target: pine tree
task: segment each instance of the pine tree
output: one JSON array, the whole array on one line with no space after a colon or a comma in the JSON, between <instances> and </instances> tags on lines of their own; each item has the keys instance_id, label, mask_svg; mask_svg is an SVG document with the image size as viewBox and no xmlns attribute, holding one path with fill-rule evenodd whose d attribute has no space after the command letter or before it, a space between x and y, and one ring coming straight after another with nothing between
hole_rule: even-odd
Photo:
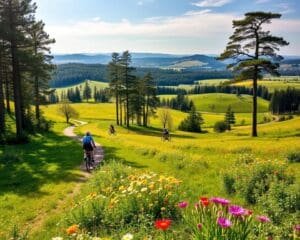
<instances>
[{"instance_id":1,"label":"pine tree","mask_svg":"<svg viewBox=\"0 0 300 240\"><path fill-rule=\"evenodd\" d=\"M85 101L88 102L88 100L92 97L92 93L91 88L88 83L88 81L86 81L85 84L83 91L83 99L87 100Z\"/></svg>"},{"instance_id":2,"label":"pine tree","mask_svg":"<svg viewBox=\"0 0 300 240\"><path fill-rule=\"evenodd\" d=\"M229 105L225 114L225 122L227 126L227 130L231 131L229 130L231 130L231 126L233 123L234 125L236 121L235 120L235 116L233 111L232 110L231 106Z\"/></svg>"},{"instance_id":3,"label":"pine tree","mask_svg":"<svg viewBox=\"0 0 300 240\"><path fill-rule=\"evenodd\" d=\"M201 132L201 126L204 122L202 117L201 114L202 113L197 112L195 107L193 106L187 118L182 121L179 126L178 129L183 131L194 132Z\"/></svg>"},{"instance_id":4,"label":"pine tree","mask_svg":"<svg viewBox=\"0 0 300 240\"><path fill-rule=\"evenodd\" d=\"M38 21L31 26L29 30L29 34L33 45L33 57L31 73L34 78L34 86L35 112L37 121L39 127L40 123L40 98L41 94L44 90L49 88L48 81L51 77L50 72L55 68L51 63L52 56L48 55L50 51L49 45L55 43L55 39L50 39L49 35L43 30L45 25L42 21Z\"/></svg>"},{"instance_id":5,"label":"pine tree","mask_svg":"<svg viewBox=\"0 0 300 240\"><path fill-rule=\"evenodd\" d=\"M279 66L278 61L282 60L283 58L275 53L280 48L278 47L289 45L283 38L271 35L269 31L264 31L261 27L265 24L270 24L272 19L277 19L281 17L281 14L264 12L250 12L245 14L245 18L241 20L237 20L233 21L233 27L235 30L224 52L219 57L220 60L231 59L236 59L235 63L229 65L227 67L240 74L234 80L239 81L251 78L253 81L253 96L252 131L252 136L257 137L257 82L262 76L263 71L275 75L279 75L277 69Z\"/></svg>"},{"instance_id":6,"label":"pine tree","mask_svg":"<svg viewBox=\"0 0 300 240\"><path fill-rule=\"evenodd\" d=\"M120 121L119 110L121 106L121 101L120 97L122 86L121 87L120 70L120 57L118 53L113 53L111 62L108 65L108 75L110 82L110 84L109 82L110 89L115 98L115 102L116 106L115 105L116 111L116 121L117 125L120 125Z\"/></svg>"}]
</instances>

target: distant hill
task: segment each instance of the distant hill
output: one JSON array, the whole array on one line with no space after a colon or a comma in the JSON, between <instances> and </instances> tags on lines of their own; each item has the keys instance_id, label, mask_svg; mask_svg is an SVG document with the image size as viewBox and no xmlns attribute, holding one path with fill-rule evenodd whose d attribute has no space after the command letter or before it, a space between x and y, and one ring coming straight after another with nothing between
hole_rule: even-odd
<instances>
[{"instance_id":1,"label":"distant hill","mask_svg":"<svg viewBox=\"0 0 300 240\"><path fill-rule=\"evenodd\" d=\"M137 67L148 68L157 68L182 70L183 69L195 70L204 69L225 69L225 64L221 62L216 60L215 57L203 55L193 55L189 56L179 55L164 54L148 53L132 53L132 60L133 66ZM108 64L111 59L111 54L65 54L63 55L54 55L54 63L59 64L72 63L95 64Z\"/></svg>"}]
</instances>

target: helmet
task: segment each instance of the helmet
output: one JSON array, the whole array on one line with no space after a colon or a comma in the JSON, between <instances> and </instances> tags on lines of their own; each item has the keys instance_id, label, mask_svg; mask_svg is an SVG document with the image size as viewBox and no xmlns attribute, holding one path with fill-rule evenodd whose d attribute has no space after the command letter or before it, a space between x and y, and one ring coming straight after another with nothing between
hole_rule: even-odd
<instances>
[{"instance_id":1,"label":"helmet","mask_svg":"<svg viewBox=\"0 0 300 240\"><path fill-rule=\"evenodd\" d=\"M86 134L88 136L90 136L91 135L89 131L87 131Z\"/></svg>"}]
</instances>

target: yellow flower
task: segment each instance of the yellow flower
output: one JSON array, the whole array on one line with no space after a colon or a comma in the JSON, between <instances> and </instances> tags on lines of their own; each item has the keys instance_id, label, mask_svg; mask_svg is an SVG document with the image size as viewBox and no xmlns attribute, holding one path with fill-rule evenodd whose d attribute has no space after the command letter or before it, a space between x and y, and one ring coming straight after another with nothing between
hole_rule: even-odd
<instances>
[{"instance_id":1,"label":"yellow flower","mask_svg":"<svg viewBox=\"0 0 300 240\"><path fill-rule=\"evenodd\" d=\"M161 210L162 212L166 210L166 208L165 207L161 207Z\"/></svg>"}]
</instances>

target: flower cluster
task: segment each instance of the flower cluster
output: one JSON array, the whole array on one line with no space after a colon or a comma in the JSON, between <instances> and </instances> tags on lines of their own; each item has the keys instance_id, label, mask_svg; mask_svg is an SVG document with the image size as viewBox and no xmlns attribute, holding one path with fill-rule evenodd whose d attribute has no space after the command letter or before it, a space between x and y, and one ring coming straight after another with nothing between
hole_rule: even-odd
<instances>
[{"instance_id":1,"label":"flower cluster","mask_svg":"<svg viewBox=\"0 0 300 240\"><path fill-rule=\"evenodd\" d=\"M230 240L247 239L252 234L252 238L258 239L260 235L264 233L264 226L267 222L271 222L269 218L265 216L257 216L255 221L252 216L252 211L237 205L232 205L229 200L217 197L210 198L204 197L200 197L199 201L194 205L195 207L187 210L188 202L180 202L177 207L187 209L183 213L184 220L190 228L193 235L194 239L204 240L205 239L232 239ZM257 231L253 233L254 225L257 225Z\"/></svg>"}]
</instances>

